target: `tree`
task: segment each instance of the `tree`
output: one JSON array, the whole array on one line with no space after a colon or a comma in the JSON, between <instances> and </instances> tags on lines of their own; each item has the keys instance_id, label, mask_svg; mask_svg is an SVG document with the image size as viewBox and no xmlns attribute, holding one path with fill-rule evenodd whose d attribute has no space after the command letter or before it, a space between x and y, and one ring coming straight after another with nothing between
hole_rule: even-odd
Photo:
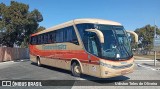
<instances>
[{"instance_id":1,"label":"tree","mask_svg":"<svg viewBox=\"0 0 160 89\"><path fill-rule=\"evenodd\" d=\"M46 28L42 26L40 26L39 28L38 26L37 32L39 32L45 30Z\"/></svg>"},{"instance_id":2,"label":"tree","mask_svg":"<svg viewBox=\"0 0 160 89\"><path fill-rule=\"evenodd\" d=\"M138 47L141 48L142 48L147 51L146 54L147 54L149 50L150 52L153 47L153 43L154 33L155 26L147 25L141 28L136 29L135 32L138 34L139 38L139 43ZM156 28L157 34L160 34L160 29Z\"/></svg>"},{"instance_id":3,"label":"tree","mask_svg":"<svg viewBox=\"0 0 160 89\"><path fill-rule=\"evenodd\" d=\"M28 43L29 41L29 36L33 33L37 32L37 28L39 27L39 22L43 21L43 18L40 12L36 9L30 12L29 9L29 5L28 5L14 1L11 1L10 6L6 6L5 4L1 3L0 6L0 30L1 34L3 31L3 37L2 34L0 39L1 43L0 44L10 47L13 47L14 45L15 44L19 46L23 43Z\"/></svg>"}]
</instances>

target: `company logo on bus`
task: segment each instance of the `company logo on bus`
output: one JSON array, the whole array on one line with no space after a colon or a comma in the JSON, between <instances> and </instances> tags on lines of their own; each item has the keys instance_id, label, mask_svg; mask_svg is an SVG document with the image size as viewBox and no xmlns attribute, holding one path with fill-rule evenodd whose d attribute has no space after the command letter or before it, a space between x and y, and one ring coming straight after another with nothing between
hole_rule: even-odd
<instances>
[{"instance_id":1,"label":"company logo on bus","mask_svg":"<svg viewBox=\"0 0 160 89\"><path fill-rule=\"evenodd\" d=\"M62 44L58 45L49 45L47 46L43 45L42 48L44 50L57 50L55 49L60 50L66 50L66 45Z\"/></svg>"},{"instance_id":2,"label":"company logo on bus","mask_svg":"<svg viewBox=\"0 0 160 89\"><path fill-rule=\"evenodd\" d=\"M127 64L127 62L121 62L121 64Z\"/></svg>"}]
</instances>

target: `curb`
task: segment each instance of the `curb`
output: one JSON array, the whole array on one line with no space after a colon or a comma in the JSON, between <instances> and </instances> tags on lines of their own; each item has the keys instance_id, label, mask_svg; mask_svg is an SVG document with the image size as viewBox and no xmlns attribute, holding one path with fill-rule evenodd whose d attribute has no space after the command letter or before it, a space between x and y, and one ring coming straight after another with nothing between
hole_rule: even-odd
<instances>
[{"instance_id":1,"label":"curb","mask_svg":"<svg viewBox=\"0 0 160 89\"><path fill-rule=\"evenodd\" d=\"M19 60L15 60L7 61L0 62L0 64L5 64L13 62L22 62L31 61L28 59L23 59Z\"/></svg>"},{"instance_id":2,"label":"curb","mask_svg":"<svg viewBox=\"0 0 160 89\"><path fill-rule=\"evenodd\" d=\"M11 62L15 62L13 61L3 61L5 62L0 62L0 64L10 63Z\"/></svg>"},{"instance_id":3,"label":"curb","mask_svg":"<svg viewBox=\"0 0 160 89\"><path fill-rule=\"evenodd\" d=\"M145 62L143 61L150 62L154 62L154 60L133 60L136 62L137 61L138 62L142 61ZM157 59L156 62L158 62Z\"/></svg>"}]
</instances>

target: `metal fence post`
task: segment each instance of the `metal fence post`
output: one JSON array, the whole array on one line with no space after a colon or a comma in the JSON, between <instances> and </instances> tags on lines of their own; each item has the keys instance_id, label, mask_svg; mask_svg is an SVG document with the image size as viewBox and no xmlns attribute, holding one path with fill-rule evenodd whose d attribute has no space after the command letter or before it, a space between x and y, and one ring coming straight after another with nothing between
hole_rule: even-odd
<instances>
[{"instance_id":1,"label":"metal fence post","mask_svg":"<svg viewBox=\"0 0 160 89\"><path fill-rule=\"evenodd\" d=\"M154 57L154 66L156 66L156 52L155 50Z\"/></svg>"}]
</instances>

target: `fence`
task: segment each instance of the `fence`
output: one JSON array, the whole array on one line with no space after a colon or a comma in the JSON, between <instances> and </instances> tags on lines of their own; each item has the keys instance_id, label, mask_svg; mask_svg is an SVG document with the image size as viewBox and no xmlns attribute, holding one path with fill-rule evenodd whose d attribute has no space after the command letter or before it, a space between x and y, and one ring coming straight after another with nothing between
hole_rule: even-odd
<instances>
[{"instance_id":1,"label":"fence","mask_svg":"<svg viewBox=\"0 0 160 89\"><path fill-rule=\"evenodd\" d=\"M4 61L8 61L20 59L28 59L29 57L29 49L27 48L16 48L4 47L0 47L0 62Z\"/></svg>"}]
</instances>

